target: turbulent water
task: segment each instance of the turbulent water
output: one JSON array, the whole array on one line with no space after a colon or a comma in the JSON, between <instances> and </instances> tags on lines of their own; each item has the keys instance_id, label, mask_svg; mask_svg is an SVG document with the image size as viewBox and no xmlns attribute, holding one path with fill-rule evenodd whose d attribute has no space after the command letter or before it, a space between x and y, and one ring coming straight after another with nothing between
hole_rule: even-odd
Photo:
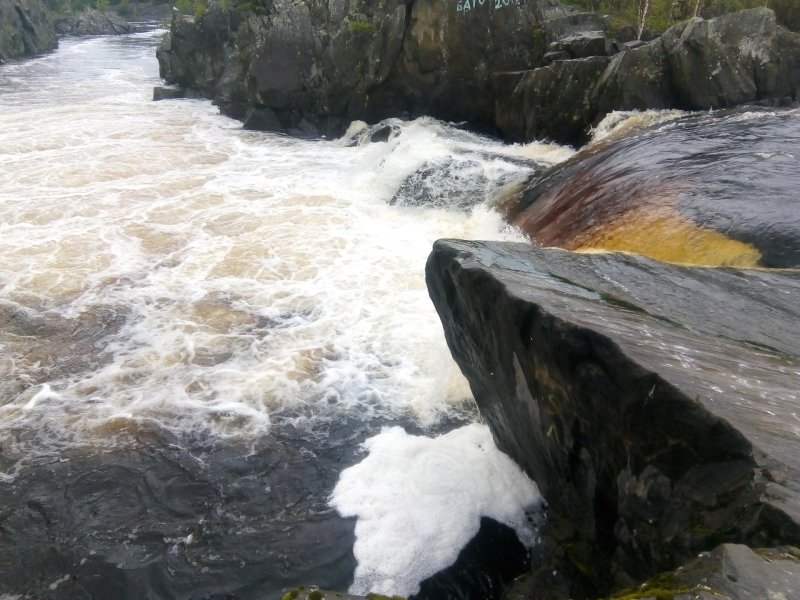
<instances>
[{"instance_id":1,"label":"turbulent water","mask_svg":"<svg viewBox=\"0 0 800 600\"><path fill-rule=\"evenodd\" d=\"M306 582L347 588L353 577L353 521L340 518L327 501L342 470L364 458L360 443L389 423L429 437L477 419L467 386L450 356L423 280L424 260L436 238L520 239L489 205L499 189L569 156L568 149L537 144L508 147L429 119L394 124L389 141L370 143L364 126L355 124L343 140L302 140L244 130L206 101L150 101L152 87L159 83L154 53L159 31L117 38L66 40L53 55L1 67L0 78L0 477L2 487L0 593L23 597L208 597L229 592L239 597L278 597L287 586ZM425 477L438 477L434 459ZM531 489L518 504L532 503Z\"/></svg>"}]
</instances>

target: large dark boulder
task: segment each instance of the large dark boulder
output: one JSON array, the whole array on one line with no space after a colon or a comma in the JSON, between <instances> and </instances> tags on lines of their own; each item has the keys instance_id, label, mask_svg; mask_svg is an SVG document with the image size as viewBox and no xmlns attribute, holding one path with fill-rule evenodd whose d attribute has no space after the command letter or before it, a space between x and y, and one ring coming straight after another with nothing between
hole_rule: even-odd
<instances>
[{"instance_id":1,"label":"large dark boulder","mask_svg":"<svg viewBox=\"0 0 800 600\"><path fill-rule=\"evenodd\" d=\"M453 356L468 379L477 402L499 445L537 482L550 507L539 571L530 575L530 590L547 590L547 598L596 596L674 568L726 541L761 547L800 544L800 397L800 272L720 269L675 266L625 254L581 254L520 244L439 240L427 262L427 282Z\"/></svg>"},{"instance_id":2,"label":"large dark boulder","mask_svg":"<svg viewBox=\"0 0 800 600\"><path fill-rule=\"evenodd\" d=\"M252 23L255 17L251 14L248 21L245 13L221 9L220 5L213 4L198 20L180 14L174 9L170 29L165 35L157 51L160 73L167 82L192 91L206 97L216 97L217 101L229 115L242 119L247 111L246 92L242 63L236 45L236 32L241 27L240 35L252 35Z\"/></svg>"},{"instance_id":3,"label":"large dark boulder","mask_svg":"<svg viewBox=\"0 0 800 600\"><path fill-rule=\"evenodd\" d=\"M547 131L547 136L557 140L574 140L583 138L587 122L591 122L595 115L595 108L592 97L593 85L605 70L609 61L605 55L581 59L555 61L552 65L527 72L497 74L495 81L497 89L498 107L495 120L509 141L522 141L541 137L541 132Z\"/></svg>"},{"instance_id":4,"label":"large dark boulder","mask_svg":"<svg viewBox=\"0 0 800 600\"><path fill-rule=\"evenodd\" d=\"M778 26L773 12L766 9L752 9L706 21L694 19L669 29L659 40L668 62L674 91L676 107L701 110L725 107L765 99L794 99L800 86L800 35L793 34Z\"/></svg>"},{"instance_id":5,"label":"large dark boulder","mask_svg":"<svg viewBox=\"0 0 800 600\"><path fill-rule=\"evenodd\" d=\"M551 75L542 69L535 69L517 76L517 84L512 90L504 83L504 93L497 94L496 120L504 135L512 139L550 138L564 143L579 144L587 141L590 127L611 111L656 108L675 108L691 110L716 109L754 102L787 104L797 100L800 87L800 35L778 25L772 10L761 8L728 14L709 20L695 19L676 25L651 43L614 55L603 71L593 78L582 61L567 61L559 65L559 77L571 81L580 81L585 88L580 104L574 101L575 90L571 86L559 95L535 93ZM563 107L559 118L552 118L558 107Z\"/></svg>"},{"instance_id":6,"label":"large dark boulder","mask_svg":"<svg viewBox=\"0 0 800 600\"><path fill-rule=\"evenodd\" d=\"M8 59L27 56L31 56L54 49L57 45L57 39L53 23L48 8L43 0L0 0L0 63Z\"/></svg>"}]
</instances>

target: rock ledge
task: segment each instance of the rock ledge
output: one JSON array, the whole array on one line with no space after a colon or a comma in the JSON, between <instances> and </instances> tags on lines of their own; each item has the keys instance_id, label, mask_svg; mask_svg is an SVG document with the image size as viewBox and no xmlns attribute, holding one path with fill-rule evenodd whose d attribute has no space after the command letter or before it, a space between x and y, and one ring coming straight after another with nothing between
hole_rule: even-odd
<instances>
[{"instance_id":1,"label":"rock ledge","mask_svg":"<svg viewBox=\"0 0 800 600\"><path fill-rule=\"evenodd\" d=\"M680 267L625 254L579 254L518 244L442 241L436 242L426 269L429 291L440 315L450 349L466 377L500 448L510 454L538 484L551 509L541 557L547 566L531 576L531 589L549 590L550 597L591 596L639 583L657 573L672 569L726 541L755 547L800 546L800 397L800 351L800 273Z\"/></svg>"}]
</instances>

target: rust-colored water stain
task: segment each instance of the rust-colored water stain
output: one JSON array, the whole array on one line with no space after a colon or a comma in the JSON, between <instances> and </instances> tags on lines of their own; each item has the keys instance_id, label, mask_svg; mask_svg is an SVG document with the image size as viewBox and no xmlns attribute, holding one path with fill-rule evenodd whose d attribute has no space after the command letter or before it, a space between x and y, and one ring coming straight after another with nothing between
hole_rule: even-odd
<instances>
[{"instance_id":1,"label":"rust-colored water stain","mask_svg":"<svg viewBox=\"0 0 800 600\"><path fill-rule=\"evenodd\" d=\"M569 245L568 249L580 251L594 250L631 252L666 262L712 266L754 267L760 265L761 253L753 245L732 239L716 231L699 226L682 216L672 208L645 206L630 211L617 219L589 230Z\"/></svg>"},{"instance_id":2,"label":"rust-colored water stain","mask_svg":"<svg viewBox=\"0 0 800 600\"><path fill-rule=\"evenodd\" d=\"M669 262L710 266L728 266L774 268L797 268L800 263L800 213L797 209L797 160L795 153L800 135L796 112L732 112L709 115L694 115L656 127L629 132L625 137L609 138L587 148L524 187L515 206L508 202L507 217L537 245L559 247L571 250L603 250L626 251Z\"/></svg>"}]
</instances>

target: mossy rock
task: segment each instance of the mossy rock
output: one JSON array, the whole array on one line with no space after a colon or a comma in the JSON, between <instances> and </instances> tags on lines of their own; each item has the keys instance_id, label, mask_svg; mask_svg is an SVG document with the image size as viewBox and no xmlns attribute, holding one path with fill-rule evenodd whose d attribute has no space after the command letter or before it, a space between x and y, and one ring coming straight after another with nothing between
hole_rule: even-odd
<instances>
[{"instance_id":1,"label":"mossy rock","mask_svg":"<svg viewBox=\"0 0 800 600\"><path fill-rule=\"evenodd\" d=\"M674 573L667 573L658 575L645 583L638 588L634 589L627 589L610 596L608 600L633 600L646 598L656 600L673 600L675 596L688 593L694 591L694 586L688 587L677 582Z\"/></svg>"}]
</instances>

